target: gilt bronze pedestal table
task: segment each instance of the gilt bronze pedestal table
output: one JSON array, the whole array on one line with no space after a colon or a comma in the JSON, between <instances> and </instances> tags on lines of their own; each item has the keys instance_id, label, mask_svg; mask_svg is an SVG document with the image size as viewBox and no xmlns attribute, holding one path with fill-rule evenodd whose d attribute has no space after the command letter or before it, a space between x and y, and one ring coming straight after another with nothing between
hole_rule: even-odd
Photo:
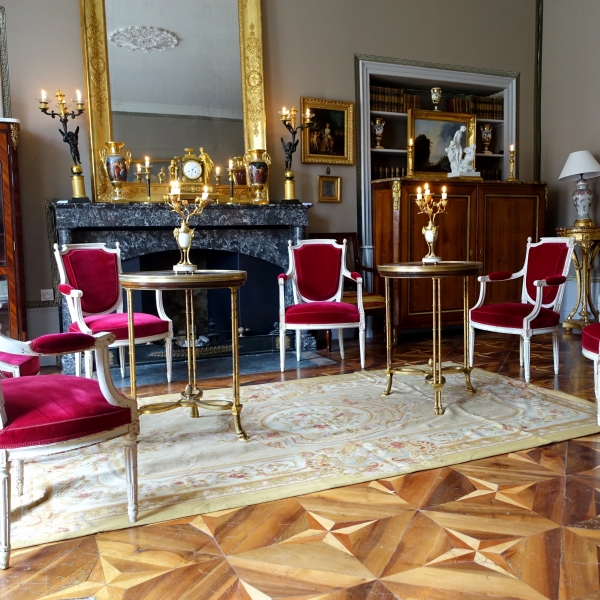
<instances>
[{"instance_id":1,"label":"gilt bronze pedestal table","mask_svg":"<svg viewBox=\"0 0 600 600\"><path fill-rule=\"evenodd\" d=\"M587 325L598 320L598 312L594 305L591 295L591 279L594 262L600 248L600 227L595 226L585 227L573 227L556 228L557 234L562 237L573 237L575 241L575 249L579 248L579 258L576 251L571 255L575 269L577 288L577 299L574 307L562 325L566 330L581 329ZM579 313L580 319L574 318L581 304L581 309Z\"/></svg>"},{"instance_id":2,"label":"gilt bronze pedestal table","mask_svg":"<svg viewBox=\"0 0 600 600\"><path fill-rule=\"evenodd\" d=\"M471 368L468 363L469 353L469 333L468 329L469 309L468 277L480 274L483 263L472 261L440 261L436 263L426 263L419 262L378 265L379 274L385 278L386 319L387 381L386 388L382 395L390 395L393 374L423 374L434 389L434 411L437 416L444 413L441 394L445 381L442 373L463 373L467 390L471 393L476 393L470 381ZM392 326L390 278L431 278L433 285L432 311L433 315L433 357L429 361L429 371L412 367L392 367ZM464 359L463 366L442 367L441 344L441 279L447 277L456 277L463 276L463 297Z\"/></svg>"},{"instance_id":3,"label":"gilt bronze pedestal table","mask_svg":"<svg viewBox=\"0 0 600 600\"><path fill-rule=\"evenodd\" d=\"M234 424L238 438L246 440L247 436L241 424L240 415L242 407L240 402L239 383L239 343L237 335L238 327L238 288L245 284L247 276L246 271L230 270L198 270L188 273L175 273L171 271L159 271L124 273L120 275L120 281L127 295L131 396L137 400L137 394L132 292L136 290L169 291L179 290L185 292L186 308L186 328L188 375L188 382L178 401L141 405L139 409L139 414L148 414L166 411L181 407L191 407L191 417L199 417L198 407L213 410L231 410L234 420ZM197 289L217 289L229 287L231 298L232 339L232 364L233 401L202 400L202 391L197 388L196 375L196 351L195 347L193 293Z\"/></svg>"}]
</instances>

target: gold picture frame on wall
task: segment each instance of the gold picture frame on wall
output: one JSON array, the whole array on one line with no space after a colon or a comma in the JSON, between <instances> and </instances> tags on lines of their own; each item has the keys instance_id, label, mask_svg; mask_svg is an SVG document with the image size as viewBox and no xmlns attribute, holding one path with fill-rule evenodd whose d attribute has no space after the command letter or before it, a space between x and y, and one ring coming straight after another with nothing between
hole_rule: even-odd
<instances>
[{"instance_id":1,"label":"gold picture frame on wall","mask_svg":"<svg viewBox=\"0 0 600 600\"><path fill-rule=\"evenodd\" d=\"M312 126L302 131L302 163L308 163L354 165L354 104L351 102L309 98L302 97L301 102L302 114L306 114L307 109L314 114Z\"/></svg>"},{"instance_id":2,"label":"gold picture frame on wall","mask_svg":"<svg viewBox=\"0 0 600 600\"><path fill-rule=\"evenodd\" d=\"M341 176L325 176L318 176L318 201L328 203L341 203Z\"/></svg>"},{"instance_id":3,"label":"gold picture frame on wall","mask_svg":"<svg viewBox=\"0 0 600 600\"><path fill-rule=\"evenodd\" d=\"M472 114L452 113L411 109L408 112L408 132L407 146L413 145L412 151L408 153L408 175L417 179L438 180L447 179L447 174L451 171L450 164L445 151L462 125L466 126L461 138L462 149L476 142L476 116Z\"/></svg>"},{"instance_id":4,"label":"gold picture frame on wall","mask_svg":"<svg viewBox=\"0 0 600 600\"><path fill-rule=\"evenodd\" d=\"M107 201L111 194L111 187L102 164L99 152L106 142L113 141L113 130L105 10L104 0L79 0L85 84L85 94L88 100L86 113L88 125L91 165L92 199L97 202ZM264 81L261 6L260 0L238 0L238 9L241 79L245 151L256 149L266 150L266 112L264 98ZM145 186L127 181L124 190L125 198L145 197ZM158 184L152 183L153 191ZM159 198L164 193L161 188Z\"/></svg>"}]
</instances>

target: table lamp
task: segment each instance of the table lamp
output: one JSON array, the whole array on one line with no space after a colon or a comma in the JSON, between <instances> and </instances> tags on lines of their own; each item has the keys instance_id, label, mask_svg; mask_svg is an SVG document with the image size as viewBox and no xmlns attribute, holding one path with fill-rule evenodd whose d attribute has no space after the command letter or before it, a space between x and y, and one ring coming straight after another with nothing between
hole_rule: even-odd
<instances>
[{"instance_id":1,"label":"table lamp","mask_svg":"<svg viewBox=\"0 0 600 600\"><path fill-rule=\"evenodd\" d=\"M573 201L578 213L578 218L574 223L574 227L590 227L595 225L590 217L589 211L593 196L592 191L588 188L587 179L600 176L600 165L589 151L578 151L570 154L560 175L558 180L571 181L577 180L576 189L572 194Z\"/></svg>"}]
</instances>

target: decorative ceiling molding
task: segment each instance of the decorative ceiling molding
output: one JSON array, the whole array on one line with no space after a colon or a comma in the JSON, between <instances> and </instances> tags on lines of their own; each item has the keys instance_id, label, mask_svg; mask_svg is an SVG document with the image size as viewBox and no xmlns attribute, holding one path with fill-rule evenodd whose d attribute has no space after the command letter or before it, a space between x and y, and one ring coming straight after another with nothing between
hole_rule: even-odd
<instances>
[{"instance_id":1,"label":"decorative ceiling molding","mask_svg":"<svg viewBox=\"0 0 600 600\"><path fill-rule=\"evenodd\" d=\"M157 27L147 26L129 26L114 31L109 34L109 40L117 47L134 52L139 51L146 53L155 52L162 52L174 48L180 41L176 35L171 32Z\"/></svg>"}]
</instances>

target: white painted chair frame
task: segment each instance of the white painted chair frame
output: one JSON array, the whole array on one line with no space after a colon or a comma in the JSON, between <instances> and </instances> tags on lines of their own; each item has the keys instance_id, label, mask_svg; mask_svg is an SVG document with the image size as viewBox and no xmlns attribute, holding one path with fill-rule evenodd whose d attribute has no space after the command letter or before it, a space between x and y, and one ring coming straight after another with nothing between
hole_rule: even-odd
<instances>
[{"instance_id":1,"label":"white painted chair frame","mask_svg":"<svg viewBox=\"0 0 600 600\"><path fill-rule=\"evenodd\" d=\"M543 302L543 288L549 285L543 280L537 280L532 283L536 288L536 298L532 299L527 292L525 277L530 248L549 243L558 243L565 244L568 249L568 254L561 274L566 277L569 272L574 244L574 238L556 237L542 237L538 243L532 243L531 238L528 238L525 262L523 268L506 279L493 281L487 276L477 277L480 284L480 293L477 303L469 310L469 331L470 341L469 366L473 368L474 352L475 329L518 335L520 336L520 366L524 367L525 381L530 382L530 346L531 336L552 333L554 369L556 375L559 371L559 351L558 336L560 324L550 327L535 329L531 329L530 324L536 318L542 308L548 308L560 313L561 304L566 284L561 284L553 301L545 304ZM482 306L485 300L486 288L486 283L499 283L519 278L523 276L521 303L532 304L532 310L523 320L523 327L515 328L480 324L471 320L472 311Z\"/></svg>"},{"instance_id":2,"label":"white painted chair frame","mask_svg":"<svg viewBox=\"0 0 600 600\"><path fill-rule=\"evenodd\" d=\"M166 366L167 370L167 380L170 384L172 377L172 357L173 329L172 320L165 314L162 297L162 291L156 290L156 305L159 318L169 322L169 333L143 337L136 337L136 345L165 339ZM54 244L54 252L58 267L61 284L69 284L62 257L72 249L101 249L109 253L116 254L119 274L122 270L120 252L120 244L116 242L115 249L107 248L105 243L65 244L59 249L58 244ZM87 313L82 310L81 304L82 290L73 290L70 295L63 294L66 300L72 322L78 323L81 333L92 333L85 323L84 317L93 313ZM125 351L130 341L126 338L122 340L117 340L110 346L118 348L121 376L125 378ZM123 295L121 290L118 301L109 309L98 314L123 313ZM93 370L93 358L91 352L85 352L85 369L86 377L91 378ZM81 376L81 353L75 353L75 359L76 375Z\"/></svg>"},{"instance_id":3,"label":"white painted chair frame","mask_svg":"<svg viewBox=\"0 0 600 600\"><path fill-rule=\"evenodd\" d=\"M81 448L123 436L129 521L133 524L137 519L138 510L137 487L137 437L140 431L137 404L132 400L121 395L114 386L110 374L108 347L115 337L111 334L101 333L94 335L96 344L87 351L96 353L96 366L99 385L106 400L112 405L131 409L132 423L107 431L77 439L45 445L30 446L16 449L0 449L0 569L8 569L10 555L10 542L11 462L15 465L16 488L19 496L23 495L24 474L23 461L73 450ZM0 351L29 356L43 356L30 348L31 342L22 342L10 339L0 334ZM0 429L7 425L7 418L0 384ZM43 354L47 355L60 356L63 354Z\"/></svg>"},{"instance_id":4,"label":"white painted chair frame","mask_svg":"<svg viewBox=\"0 0 600 600\"><path fill-rule=\"evenodd\" d=\"M593 361L594 377L594 386L596 399L597 411L597 422L600 427L600 353L594 353L582 347L582 354Z\"/></svg>"},{"instance_id":5,"label":"white painted chair frame","mask_svg":"<svg viewBox=\"0 0 600 600\"><path fill-rule=\"evenodd\" d=\"M333 239L311 239L309 240L302 240L295 246L288 240L289 266L285 280L281 276L278 280L279 288L279 324L280 346L280 364L281 372L285 371L285 356L286 350L285 346L286 330L296 330L296 350L297 360L300 361L301 355L301 330L320 330L337 329L338 333L340 356L344 358L343 330L351 328L359 328L359 341L361 368L365 368L365 340L366 336L365 317L362 298L362 276L354 280L346 267L346 240L340 245ZM342 302L342 297L344 277L356 282L357 286L357 307L359 311L359 322L329 324L293 324L287 325L285 321L285 301L284 288L285 282L291 278L294 300L294 304L311 301L300 294L297 285L297 278L293 250L298 247L317 244L328 244L341 249L341 269L336 293L325 301Z\"/></svg>"}]
</instances>

